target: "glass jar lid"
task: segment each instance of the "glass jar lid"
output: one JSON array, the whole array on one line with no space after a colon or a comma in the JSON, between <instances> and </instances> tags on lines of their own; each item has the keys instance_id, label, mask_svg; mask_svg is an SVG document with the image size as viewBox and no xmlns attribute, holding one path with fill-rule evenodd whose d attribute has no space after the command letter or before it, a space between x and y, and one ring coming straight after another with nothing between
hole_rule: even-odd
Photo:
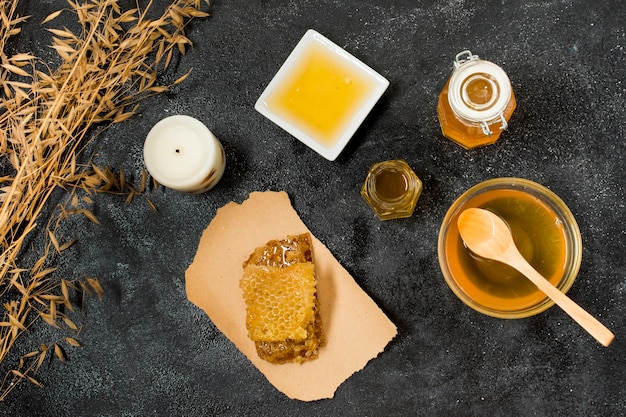
<instances>
[{"instance_id":1,"label":"glass jar lid","mask_svg":"<svg viewBox=\"0 0 626 417\"><path fill-rule=\"evenodd\" d=\"M463 51L456 56L455 69L450 79L448 94L449 103L451 108L458 117L468 122L482 124L503 120L502 115L511 97L511 87L509 79L504 70L492 62L482 60L476 55L472 55L470 51ZM463 55L469 56L463 60Z\"/></svg>"}]
</instances>

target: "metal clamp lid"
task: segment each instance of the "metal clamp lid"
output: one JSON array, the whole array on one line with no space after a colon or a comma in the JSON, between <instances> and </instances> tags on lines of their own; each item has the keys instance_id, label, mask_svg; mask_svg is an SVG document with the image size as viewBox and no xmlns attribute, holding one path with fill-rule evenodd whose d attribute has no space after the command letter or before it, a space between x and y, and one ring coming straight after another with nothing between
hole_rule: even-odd
<instances>
[{"instance_id":1,"label":"metal clamp lid","mask_svg":"<svg viewBox=\"0 0 626 417\"><path fill-rule=\"evenodd\" d=\"M459 68L463 64L471 61L480 59L478 55L473 55L470 50L465 50L463 51L458 53L455 57L454 66L455 70ZM463 59L462 58L463 56L467 56L467 58Z\"/></svg>"}]
</instances>

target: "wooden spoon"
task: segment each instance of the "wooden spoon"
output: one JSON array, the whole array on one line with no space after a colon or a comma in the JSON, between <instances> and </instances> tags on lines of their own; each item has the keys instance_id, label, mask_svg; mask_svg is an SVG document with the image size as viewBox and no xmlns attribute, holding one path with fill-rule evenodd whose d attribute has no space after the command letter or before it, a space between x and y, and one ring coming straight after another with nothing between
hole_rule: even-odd
<instances>
[{"instance_id":1,"label":"wooden spoon","mask_svg":"<svg viewBox=\"0 0 626 417\"><path fill-rule=\"evenodd\" d=\"M498 261L511 266L525 276L604 346L608 346L614 338L614 334L586 311L555 287L531 266L523 257L518 250L514 242L508 225L497 215L487 210L475 208L470 208L462 212L458 219L458 229L463 240L469 249L477 255L481 257Z\"/></svg>"}]
</instances>

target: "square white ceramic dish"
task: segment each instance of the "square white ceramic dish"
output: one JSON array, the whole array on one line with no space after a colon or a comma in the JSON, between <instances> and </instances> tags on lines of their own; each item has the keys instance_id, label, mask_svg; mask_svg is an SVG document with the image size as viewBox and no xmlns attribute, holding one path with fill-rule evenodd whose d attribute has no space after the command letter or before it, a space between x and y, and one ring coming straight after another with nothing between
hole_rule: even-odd
<instances>
[{"instance_id":1,"label":"square white ceramic dish","mask_svg":"<svg viewBox=\"0 0 626 417\"><path fill-rule=\"evenodd\" d=\"M255 104L255 109L266 117L331 162L336 159L387 88L389 81L349 53L316 31L310 29L305 34L268 85Z\"/></svg>"}]
</instances>

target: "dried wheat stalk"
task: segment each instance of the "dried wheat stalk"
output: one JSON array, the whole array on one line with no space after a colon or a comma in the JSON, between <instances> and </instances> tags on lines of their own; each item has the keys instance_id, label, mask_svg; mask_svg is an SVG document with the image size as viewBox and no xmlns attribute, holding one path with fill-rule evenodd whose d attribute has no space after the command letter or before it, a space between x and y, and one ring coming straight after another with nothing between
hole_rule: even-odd
<instances>
[{"instance_id":1,"label":"dried wheat stalk","mask_svg":"<svg viewBox=\"0 0 626 417\"><path fill-rule=\"evenodd\" d=\"M81 329L71 318L73 293L95 292L100 297L104 291L96 278L64 279L55 275L54 258L72 245L73 241L59 242L55 233L62 221L72 214L80 214L97 223L96 217L79 203L78 191L86 195L81 201L91 202L89 195L100 192L119 192L127 195L127 202L147 189L145 172L138 187L126 181L122 169L115 175L111 169L78 163L86 143L93 139L94 127L123 122L134 114L141 99L167 90L170 86L158 86L158 73L167 68L174 53L184 53L190 42L183 32L190 19L208 16L201 8L201 0L174 0L155 21L148 18L148 11L153 6L151 0L144 6L122 11L118 0L68 0L69 8L51 14L41 23L47 25L62 13L73 13L82 29L81 33L75 34L66 29L51 28L53 47L63 61L56 70L48 70L45 64L29 53L5 55L7 40L20 33L20 25L27 19L16 15L17 0L0 0L0 59L0 157L11 172L0 175L0 298L4 312L0 314L0 364L9 369L0 384L0 400L4 399L17 383L24 380L41 385L34 377L49 352L61 360L65 359L63 344L78 346L79 342L72 333ZM17 364L6 364L5 360L23 333L41 321L68 331L72 336L63 337L21 356ZM18 258L23 252L26 238L41 227L41 215L51 212L51 218L44 222L47 237L40 257L31 265L20 265ZM47 206L52 192L60 187L71 193L67 203L54 209ZM186 74L172 84L179 84L186 78Z\"/></svg>"}]
</instances>

